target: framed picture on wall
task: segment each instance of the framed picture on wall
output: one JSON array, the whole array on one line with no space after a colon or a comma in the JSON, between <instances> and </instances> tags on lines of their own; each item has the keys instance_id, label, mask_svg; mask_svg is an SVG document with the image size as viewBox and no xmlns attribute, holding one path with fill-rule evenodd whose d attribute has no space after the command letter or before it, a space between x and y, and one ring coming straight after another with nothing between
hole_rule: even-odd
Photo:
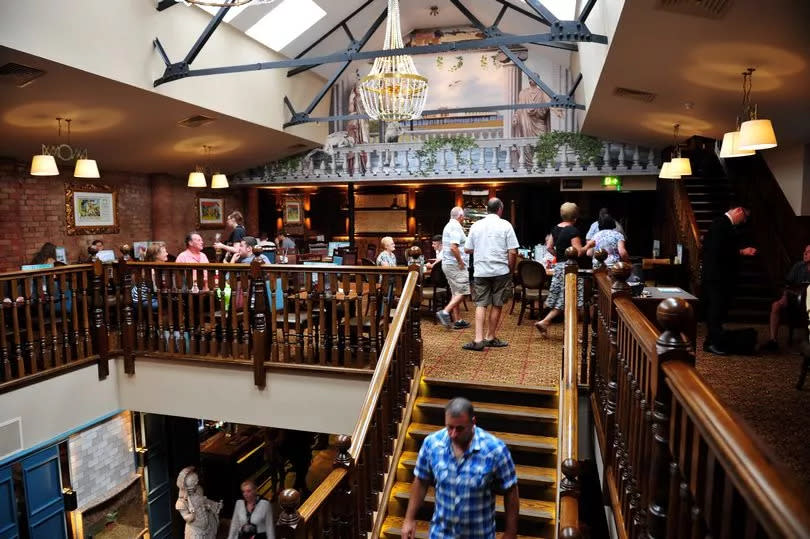
<instances>
[{"instance_id":1,"label":"framed picture on wall","mask_svg":"<svg viewBox=\"0 0 810 539\"><path fill-rule=\"evenodd\" d=\"M303 219L300 200L285 200L284 219L285 224L300 224Z\"/></svg>"},{"instance_id":2,"label":"framed picture on wall","mask_svg":"<svg viewBox=\"0 0 810 539\"><path fill-rule=\"evenodd\" d=\"M118 234L120 229L118 218L117 203L117 189L101 184L80 184L66 181L65 188L65 198L66 226L68 235Z\"/></svg>"},{"instance_id":3,"label":"framed picture on wall","mask_svg":"<svg viewBox=\"0 0 810 539\"><path fill-rule=\"evenodd\" d=\"M210 228L223 228L225 224L224 198L207 198L198 196L196 205L197 217L197 225L199 229Z\"/></svg>"}]
</instances>

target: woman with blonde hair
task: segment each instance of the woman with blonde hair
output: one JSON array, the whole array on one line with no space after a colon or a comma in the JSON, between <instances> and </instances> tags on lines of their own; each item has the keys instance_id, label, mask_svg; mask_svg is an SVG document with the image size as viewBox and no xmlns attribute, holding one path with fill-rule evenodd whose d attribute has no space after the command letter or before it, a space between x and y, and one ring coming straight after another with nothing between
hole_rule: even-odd
<instances>
[{"instance_id":1,"label":"woman with blonde hair","mask_svg":"<svg viewBox=\"0 0 810 539\"><path fill-rule=\"evenodd\" d=\"M567 202L560 206L561 222L552 228L551 237L547 242L546 246L549 251L555 254L558 262L554 265L553 276L549 288L549 293L545 304L550 310L544 319L534 325L543 337L547 337L548 326L553 319L564 310L564 280L565 252L568 247L573 247L579 257L586 252L582 242L582 236L575 223L579 215L579 208L575 203ZM583 285L582 280L578 278L577 283L577 304L579 308L583 305Z\"/></svg>"},{"instance_id":2,"label":"woman with blonde hair","mask_svg":"<svg viewBox=\"0 0 810 539\"><path fill-rule=\"evenodd\" d=\"M377 257L376 262L377 266L385 266L390 267L397 266L397 261L394 253L395 245L393 238L389 236L381 238L381 246L382 250Z\"/></svg>"}]
</instances>

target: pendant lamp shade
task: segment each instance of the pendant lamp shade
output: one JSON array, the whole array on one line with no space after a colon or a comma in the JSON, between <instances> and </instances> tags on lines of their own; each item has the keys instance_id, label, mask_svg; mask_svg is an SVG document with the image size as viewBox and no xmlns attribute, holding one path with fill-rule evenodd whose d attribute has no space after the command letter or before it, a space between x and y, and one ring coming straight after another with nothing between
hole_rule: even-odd
<instances>
[{"instance_id":1,"label":"pendant lamp shade","mask_svg":"<svg viewBox=\"0 0 810 539\"><path fill-rule=\"evenodd\" d=\"M226 175L219 173L212 175L211 188L215 189L228 188L229 184Z\"/></svg>"},{"instance_id":2,"label":"pendant lamp shade","mask_svg":"<svg viewBox=\"0 0 810 539\"><path fill-rule=\"evenodd\" d=\"M682 176L672 173L672 165L670 161L668 161L663 163L660 170L659 174L659 178L666 179L680 179Z\"/></svg>"},{"instance_id":3,"label":"pendant lamp shade","mask_svg":"<svg viewBox=\"0 0 810 539\"><path fill-rule=\"evenodd\" d=\"M688 176L692 174L691 165L689 158L680 157L676 157L671 160L671 165L670 170L674 175L683 176Z\"/></svg>"},{"instance_id":4,"label":"pendant lamp shade","mask_svg":"<svg viewBox=\"0 0 810 539\"><path fill-rule=\"evenodd\" d=\"M74 171L74 177L81 178L100 178L98 167L96 161L92 159L77 159Z\"/></svg>"},{"instance_id":5,"label":"pendant lamp shade","mask_svg":"<svg viewBox=\"0 0 810 539\"><path fill-rule=\"evenodd\" d=\"M753 119L742 123L740 129L740 134L738 144L739 150L761 150L777 147L777 142L771 121L767 119Z\"/></svg>"},{"instance_id":6,"label":"pendant lamp shade","mask_svg":"<svg viewBox=\"0 0 810 539\"><path fill-rule=\"evenodd\" d=\"M207 184L204 173L200 172L189 172L187 187L206 187Z\"/></svg>"},{"instance_id":7,"label":"pendant lamp shade","mask_svg":"<svg viewBox=\"0 0 810 539\"><path fill-rule=\"evenodd\" d=\"M739 147L739 131L732 131L724 134L719 157L722 158L732 158L752 155L756 152L752 150L741 150Z\"/></svg>"},{"instance_id":8,"label":"pendant lamp shade","mask_svg":"<svg viewBox=\"0 0 810 539\"><path fill-rule=\"evenodd\" d=\"M30 171L31 176L53 176L60 174L53 156L44 154L42 154L33 156Z\"/></svg>"}]
</instances>

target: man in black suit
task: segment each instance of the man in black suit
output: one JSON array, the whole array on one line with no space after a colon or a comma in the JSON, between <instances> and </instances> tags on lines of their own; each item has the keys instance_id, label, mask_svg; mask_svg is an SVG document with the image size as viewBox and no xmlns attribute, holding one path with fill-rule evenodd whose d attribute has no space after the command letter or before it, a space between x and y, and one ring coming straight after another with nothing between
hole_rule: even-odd
<instances>
[{"instance_id":1,"label":"man in black suit","mask_svg":"<svg viewBox=\"0 0 810 539\"><path fill-rule=\"evenodd\" d=\"M749 246L743 247L738 226L746 222L750 212L742 206L734 206L723 215L713 220L706 234L703 244L703 278L704 300L706 312L707 335L704 345L704 351L719 355L726 355L727 353L723 339L723 324L727 318L728 309L733 293L738 271L738 256L754 256L757 252L755 248Z\"/></svg>"}]
</instances>

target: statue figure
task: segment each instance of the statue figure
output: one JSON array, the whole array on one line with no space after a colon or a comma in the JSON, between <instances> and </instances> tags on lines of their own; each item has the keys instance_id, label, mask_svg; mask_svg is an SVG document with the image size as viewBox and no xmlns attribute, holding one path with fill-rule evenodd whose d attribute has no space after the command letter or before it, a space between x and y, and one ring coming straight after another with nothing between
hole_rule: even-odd
<instances>
[{"instance_id":1,"label":"statue figure","mask_svg":"<svg viewBox=\"0 0 810 539\"><path fill-rule=\"evenodd\" d=\"M199 478L193 466L189 466L180 471L177 480L177 485L179 489L179 495L175 507L180 513L186 523L184 537L186 539L215 539L219 523L219 513L222 507L222 502L215 502L205 497L202 488L199 484Z\"/></svg>"},{"instance_id":2,"label":"statue figure","mask_svg":"<svg viewBox=\"0 0 810 539\"><path fill-rule=\"evenodd\" d=\"M513 137L536 137L548 131L549 108L516 109L512 117ZM518 96L518 104L546 103L550 101L549 97L540 89L534 81L530 80L529 86L521 90ZM532 161L532 147L523 148L524 156L524 163L529 167ZM517 168L518 152L513 150L512 154L513 168Z\"/></svg>"},{"instance_id":3,"label":"statue figure","mask_svg":"<svg viewBox=\"0 0 810 539\"><path fill-rule=\"evenodd\" d=\"M352 138L355 144L369 144L369 128L368 121L364 119L362 120L354 119L347 122L347 135ZM348 114L363 114L365 113L359 89L359 81L353 87L348 99ZM365 152L361 152L359 166L360 172L365 174L367 158ZM354 169L355 152L351 152L347 158L347 165L350 172Z\"/></svg>"}]
</instances>

